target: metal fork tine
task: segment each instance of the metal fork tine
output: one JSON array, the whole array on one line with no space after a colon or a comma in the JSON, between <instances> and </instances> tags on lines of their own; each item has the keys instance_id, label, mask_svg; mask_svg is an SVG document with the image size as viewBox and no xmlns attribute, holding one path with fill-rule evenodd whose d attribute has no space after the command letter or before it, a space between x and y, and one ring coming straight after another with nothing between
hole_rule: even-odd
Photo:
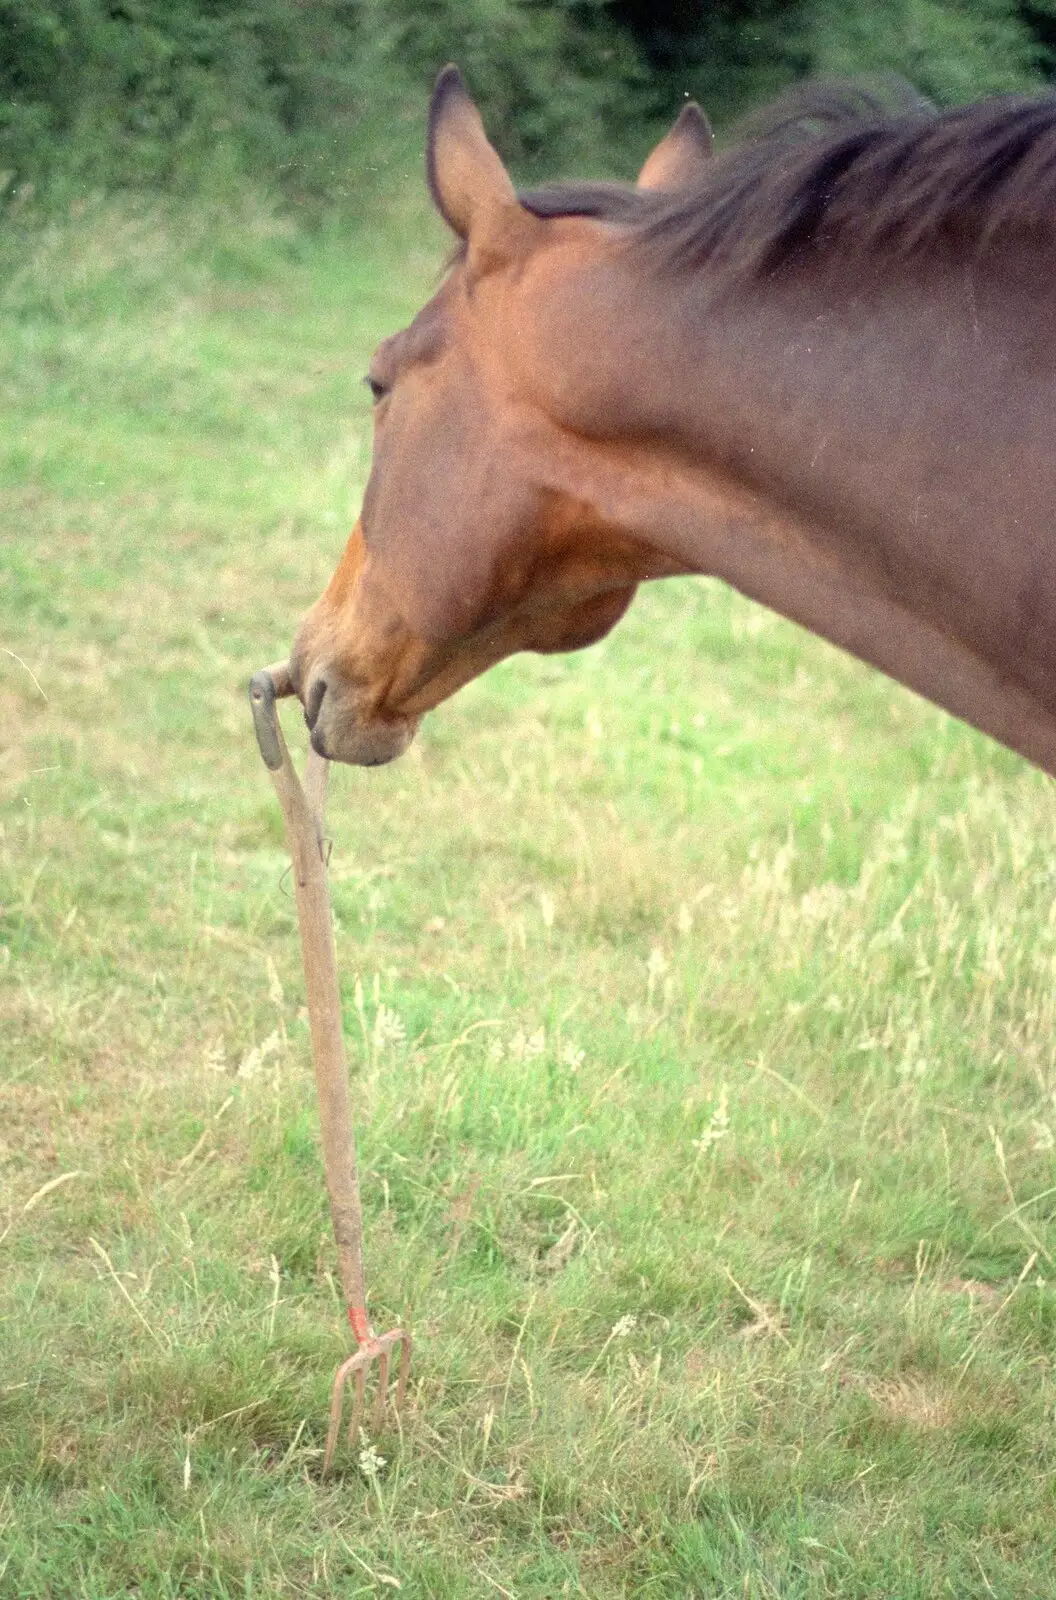
<instances>
[{"instance_id":1,"label":"metal fork tine","mask_svg":"<svg viewBox=\"0 0 1056 1600\"><path fill-rule=\"evenodd\" d=\"M355 1369L355 1398L347 1436L349 1445L354 1449L358 1444L359 1440L358 1436L364 1408L365 1399L366 1365L370 1358L365 1356L363 1351L355 1359L360 1362Z\"/></svg>"},{"instance_id":2,"label":"metal fork tine","mask_svg":"<svg viewBox=\"0 0 1056 1600\"><path fill-rule=\"evenodd\" d=\"M324 1477L328 1474L339 1434L343 1407L343 1394L348 1374L356 1357L352 1356L340 1365L337 1371L332 1388L328 1433L323 1462L322 1473Z\"/></svg>"},{"instance_id":3,"label":"metal fork tine","mask_svg":"<svg viewBox=\"0 0 1056 1600\"><path fill-rule=\"evenodd\" d=\"M379 1432L383 1425L389 1380L390 1356L389 1348L385 1345L379 1357L378 1386L374 1404L372 1425L375 1432Z\"/></svg>"}]
</instances>

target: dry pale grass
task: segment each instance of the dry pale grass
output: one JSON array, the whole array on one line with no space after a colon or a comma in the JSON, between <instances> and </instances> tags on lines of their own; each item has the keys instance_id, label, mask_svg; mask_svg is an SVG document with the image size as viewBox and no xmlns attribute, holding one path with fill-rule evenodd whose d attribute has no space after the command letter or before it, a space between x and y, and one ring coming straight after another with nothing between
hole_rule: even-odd
<instances>
[{"instance_id":1,"label":"dry pale grass","mask_svg":"<svg viewBox=\"0 0 1056 1600\"><path fill-rule=\"evenodd\" d=\"M250 738L242 687L251 669L277 656L335 556L362 463L359 378L368 344L403 317L413 296L327 240L298 256L264 230L237 270L210 257L210 234L134 233L127 284L117 241L64 275L55 241L7 294L19 335L3 366L6 574L0 772L0 1350L0 1590L36 1595L487 1594L1043 1594L1053 1549L1054 827L1049 783L909 696L708 583L673 584L643 595L614 639L578 658L509 662L430 720L407 760L381 773L336 772L331 810L337 936L361 1136L373 1302L379 1318L410 1316L418 1350L405 1429L351 1452L335 1485L317 1482L328 1377L342 1345L312 1106L297 946L279 822ZM95 251L95 218L66 252Z\"/></svg>"}]
</instances>

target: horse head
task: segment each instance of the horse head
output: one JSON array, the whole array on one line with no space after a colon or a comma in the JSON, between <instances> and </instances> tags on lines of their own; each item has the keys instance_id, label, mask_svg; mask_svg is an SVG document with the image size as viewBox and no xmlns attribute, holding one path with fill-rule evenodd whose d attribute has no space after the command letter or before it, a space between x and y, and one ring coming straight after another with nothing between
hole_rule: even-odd
<instances>
[{"instance_id":1,"label":"horse head","mask_svg":"<svg viewBox=\"0 0 1056 1600\"><path fill-rule=\"evenodd\" d=\"M582 347L570 365L562 349L576 320L575 299L562 291L613 246L614 226L582 215L545 218L522 204L456 69L448 67L435 85L429 116L426 171L433 201L459 241L456 259L437 293L408 327L379 345L367 376L374 401L374 457L359 519L329 586L300 623L290 666L317 751L333 759L365 766L387 762L407 749L421 716L493 664L519 650L564 651L586 646L606 634L627 609L639 580L677 570L630 533L598 464L610 441L590 434L591 350ZM710 151L710 131L697 107L688 107L644 164L636 188L664 194L695 182Z\"/></svg>"}]
</instances>

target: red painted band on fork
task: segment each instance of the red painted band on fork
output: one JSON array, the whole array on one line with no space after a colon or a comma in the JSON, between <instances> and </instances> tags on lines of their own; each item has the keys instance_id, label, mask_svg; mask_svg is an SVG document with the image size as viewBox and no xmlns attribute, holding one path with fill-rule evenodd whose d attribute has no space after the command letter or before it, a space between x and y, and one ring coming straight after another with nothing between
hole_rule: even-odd
<instances>
[{"instance_id":1,"label":"red painted band on fork","mask_svg":"<svg viewBox=\"0 0 1056 1600\"><path fill-rule=\"evenodd\" d=\"M364 1345L372 1341L373 1335L367 1314L364 1308L349 1305L347 1314L355 1336L359 1345Z\"/></svg>"}]
</instances>

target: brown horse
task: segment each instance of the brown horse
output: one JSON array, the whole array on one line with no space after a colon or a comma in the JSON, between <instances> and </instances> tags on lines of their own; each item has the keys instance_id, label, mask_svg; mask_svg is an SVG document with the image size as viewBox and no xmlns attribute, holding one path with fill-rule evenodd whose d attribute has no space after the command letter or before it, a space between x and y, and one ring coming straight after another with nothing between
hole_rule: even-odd
<instances>
[{"instance_id":1,"label":"brown horse","mask_svg":"<svg viewBox=\"0 0 1056 1600\"><path fill-rule=\"evenodd\" d=\"M512 651L568 651L601 638L625 612L641 580L679 573L712 574L878 667L1056 775L1056 101L1007 99L936 115L918 105L894 115L832 93L779 109L747 142L713 158L706 121L690 107L647 161L637 185L557 185L518 196L458 75L448 67L434 89L427 140L431 195L461 244L442 287L407 329L379 346L368 379L376 404L375 456L359 523L329 587L301 624L291 666L317 750L337 760L373 765L404 751L422 714Z\"/></svg>"}]
</instances>

